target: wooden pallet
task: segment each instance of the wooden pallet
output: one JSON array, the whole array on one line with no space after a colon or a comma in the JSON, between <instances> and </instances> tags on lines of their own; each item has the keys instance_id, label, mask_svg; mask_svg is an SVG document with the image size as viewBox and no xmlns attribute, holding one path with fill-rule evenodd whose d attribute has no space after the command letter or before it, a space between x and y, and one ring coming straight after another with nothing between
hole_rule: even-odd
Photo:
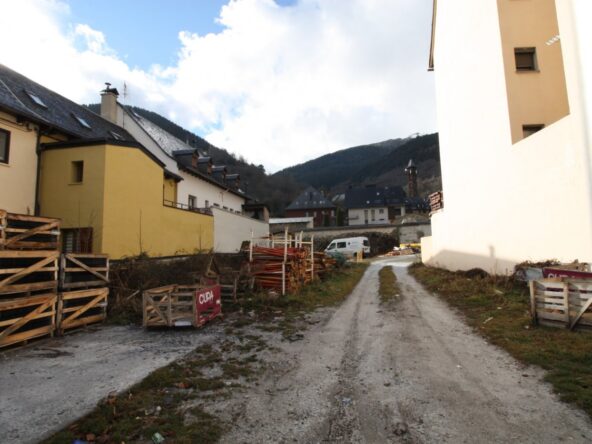
<instances>
[{"instance_id":1,"label":"wooden pallet","mask_svg":"<svg viewBox=\"0 0 592 444\"><path fill-rule=\"evenodd\" d=\"M169 285L144 291L143 296L143 327L150 327L195 326L196 315L195 292L202 286L198 285L189 286L173 285Z\"/></svg>"},{"instance_id":2,"label":"wooden pallet","mask_svg":"<svg viewBox=\"0 0 592 444\"><path fill-rule=\"evenodd\" d=\"M0 210L0 250L54 250L60 248L60 220L57 219L9 213L4 210Z\"/></svg>"},{"instance_id":3,"label":"wooden pallet","mask_svg":"<svg viewBox=\"0 0 592 444\"><path fill-rule=\"evenodd\" d=\"M79 327L84 327L88 325L102 322L106 319L109 288L97 288L95 289L87 289L60 293L58 298L57 321L57 329L59 334L63 334L67 331Z\"/></svg>"},{"instance_id":4,"label":"wooden pallet","mask_svg":"<svg viewBox=\"0 0 592 444\"><path fill-rule=\"evenodd\" d=\"M530 282L531 314L534 323L547 326L567 328L572 329L576 327L592 328L592 280L577 280L561 278L534 280Z\"/></svg>"},{"instance_id":5,"label":"wooden pallet","mask_svg":"<svg viewBox=\"0 0 592 444\"><path fill-rule=\"evenodd\" d=\"M9 294L11 298L22 296L27 296L42 292L56 292L58 281L58 273L59 251L20 251L2 250L0 253L0 298L4 297Z\"/></svg>"},{"instance_id":6,"label":"wooden pallet","mask_svg":"<svg viewBox=\"0 0 592 444\"><path fill-rule=\"evenodd\" d=\"M0 348L27 341L31 339L46 336L53 336L55 329L55 319L57 298L57 294L53 293L49 293L28 297L23 297L15 299L10 299L0 300Z\"/></svg>"},{"instance_id":7,"label":"wooden pallet","mask_svg":"<svg viewBox=\"0 0 592 444\"><path fill-rule=\"evenodd\" d=\"M65 290L84 289L108 286L109 280L109 259L108 255L96 254L81 254L67 253L61 255L60 272L60 289Z\"/></svg>"}]
</instances>

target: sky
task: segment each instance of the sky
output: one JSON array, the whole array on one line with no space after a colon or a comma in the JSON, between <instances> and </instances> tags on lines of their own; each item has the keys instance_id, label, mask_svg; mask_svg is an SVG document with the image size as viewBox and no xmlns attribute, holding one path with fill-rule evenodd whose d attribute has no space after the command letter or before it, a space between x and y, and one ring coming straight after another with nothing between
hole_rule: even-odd
<instances>
[{"instance_id":1,"label":"sky","mask_svg":"<svg viewBox=\"0 0 592 444\"><path fill-rule=\"evenodd\" d=\"M119 100L157 112L221 147L273 172L343 148L436 130L433 74L427 72L432 0L100 0L5 0L0 20L0 62L78 103L97 103L105 82L109 82L123 93L125 82L127 94Z\"/></svg>"}]
</instances>

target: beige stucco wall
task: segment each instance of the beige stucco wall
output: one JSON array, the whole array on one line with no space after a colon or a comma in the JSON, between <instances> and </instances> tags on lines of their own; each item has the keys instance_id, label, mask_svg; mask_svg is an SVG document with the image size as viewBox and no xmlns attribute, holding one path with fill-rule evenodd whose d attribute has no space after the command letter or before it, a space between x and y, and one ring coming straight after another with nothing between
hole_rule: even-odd
<instances>
[{"instance_id":1,"label":"beige stucco wall","mask_svg":"<svg viewBox=\"0 0 592 444\"><path fill-rule=\"evenodd\" d=\"M204 208L208 200L209 206L213 206L216 202L221 208L226 207L235 211L242 212L242 206L246 200L232 193L227 190L191 175L181 171L179 174L185 179L178 184L178 201L187 205L189 195L195 196L197 201L197 207Z\"/></svg>"},{"instance_id":2,"label":"beige stucco wall","mask_svg":"<svg viewBox=\"0 0 592 444\"><path fill-rule=\"evenodd\" d=\"M518 1L514 0L497 0L505 71L507 96L511 126L512 141L516 143L523 138L523 125L534 124L550 125L569 113L561 42L556 42L550 45L546 44L551 38L559 34L555 0ZM514 48L535 47L538 69L535 71L516 71Z\"/></svg>"},{"instance_id":3,"label":"beige stucco wall","mask_svg":"<svg viewBox=\"0 0 592 444\"><path fill-rule=\"evenodd\" d=\"M389 223L388 214L388 207L377 208L367 209L368 215L368 225L387 224ZM361 225L365 225L365 216L364 209L348 209L348 224L351 226ZM375 219L372 221L371 212L373 209L375 212ZM384 211L380 214L380 210ZM403 216L404 214L404 208L403 210Z\"/></svg>"},{"instance_id":4,"label":"beige stucco wall","mask_svg":"<svg viewBox=\"0 0 592 444\"><path fill-rule=\"evenodd\" d=\"M269 224L263 221L254 219L217 208L212 208L214 219L214 251L222 253L231 253L239 251L243 241L251 240L251 232L254 238L269 236Z\"/></svg>"},{"instance_id":5,"label":"beige stucco wall","mask_svg":"<svg viewBox=\"0 0 592 444\"><path fill-rule=\"evenodd\" d=\"M435 72L442 173L445 209L432 217L432 238L425 244L432 253L424 254L424 262L453 269L482 268L490 272L502 273L511 272L514 265L525 260L543 260L548 259L592 261L592 247L589 146L586 140L583 106L572 106L570 114L532 136L512 145L501 38L496 0L450 0L438 4L436 33ZM569 102L583 96L581 83L575 80L582 74L581 63L573 55L576 42L567 35L574 22L562 10L572 6L572 0L558 1L559 26L562 39ZM590 53L583 56L589 60Z\"/></svg>"},{"instance_id":6,"label":"beige stucco wall","mask_svg":"<svg viewBox=\"0 0 592 444\"><path fill-rule=\"evenodd\" d=\"M4 209L10 212L26 214L34 214L35 196L37 161L36 147L37 141L37 132L34 126L29 126L18 124L13 116L0 112L0 128L10 132L9 159L8 164L0 162L0 209Z\"/></svg>"}]
</instances>

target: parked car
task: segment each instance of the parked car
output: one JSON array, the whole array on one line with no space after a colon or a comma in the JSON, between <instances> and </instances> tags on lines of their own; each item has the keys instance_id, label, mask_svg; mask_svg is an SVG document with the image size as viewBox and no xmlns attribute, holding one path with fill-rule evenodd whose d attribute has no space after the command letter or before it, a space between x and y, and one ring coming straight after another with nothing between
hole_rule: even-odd
<instances>
[{"instance_id":1,"label":"parked car","mask_svg":"<svg viewBox=\"0 0 592 444\"><path fill-rule=\"evenodd\" d=\"M336 253L340 253L348 257L353 257L357 252L362 251L364 257L370 253L370 248L369 241L367 237L351 237L353 238L333 239L324 252L328 254Z\"/></svg>"}]
</instances>

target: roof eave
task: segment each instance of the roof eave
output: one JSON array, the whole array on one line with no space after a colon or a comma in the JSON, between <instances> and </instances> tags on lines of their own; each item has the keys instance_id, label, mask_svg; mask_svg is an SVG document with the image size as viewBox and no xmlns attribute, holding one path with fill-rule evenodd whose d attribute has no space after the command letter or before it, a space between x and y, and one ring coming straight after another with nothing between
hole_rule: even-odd
<instances>
[{"instance_id":1,"label":"roof eave","mask_svg":"<svg viewBox=\"0 0 592 444\"><path fill-rule=\"evenodd\" d=\"M434 71L434 60L435 38L436 21L437 11L437 0L433 0L432 22L431 29L430 49L429 56L428 67L428 71Z\"/></svg>"}]
</instances>

